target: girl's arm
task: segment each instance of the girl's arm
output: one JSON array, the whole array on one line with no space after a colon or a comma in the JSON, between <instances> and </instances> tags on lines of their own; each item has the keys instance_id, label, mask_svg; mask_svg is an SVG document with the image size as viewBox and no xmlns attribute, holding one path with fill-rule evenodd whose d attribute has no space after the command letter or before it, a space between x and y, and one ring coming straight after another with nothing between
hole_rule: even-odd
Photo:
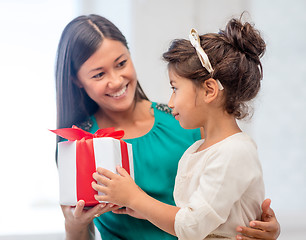
<instances>
[{"instance_id":1,"label":"girl's arm","mask_svg":"<svg viewBox=\"0 0 306 240\"><path fill-rule=\"evenodd\" d=\"M280 226L277 220L273 210L270 207L271 201L270 199L266 199L262 204L262 221L251 221L250 224L251 228L239 226L235 229L240 233L244 235L237 235L237 239L249 240L252 239L274 240L277 239L280 234Z\"/></svg>"},{"instance_id":2,"label":"girl's arm","mask_svg":"<svg viewBox=\"0 0 306 240\"><path fill-rule=\"evenodd\" d=\"M95 239L94 227L93 220L96 216L99 216L104 213L110 211L115 210L119 207L103 203L104 204L99 204L89 210L84 210L85 202L82 200L78 201L74 210L74 212L70 206L61 206L63 214L65 218L65 224L66 240L91 240Z\"/></svg>"},{"instance_id":3,"label":"girl's arm","mask_svg":"<svg viewBox=\"0 0 306 240\"><path fill-rule=\"evenodd\" d=\"M178 207L169 205L161 202L151 197L139 188L127 172L122 167L117 167L117 170L120 175L112 173L112 172L102 168L98 168L97 171L99 173L94 173L93 176L96 181L104 185L104 186L98 184L94 182L92 184L93 188L97 191L104 193L106 195L95 195L96 200L101 201L105 201L113 203L121 206L125 206L132 209L140 214L146 219L161 229L175 236L174 223L176 214L179 210Z\"/></svg>"}]
</instances>

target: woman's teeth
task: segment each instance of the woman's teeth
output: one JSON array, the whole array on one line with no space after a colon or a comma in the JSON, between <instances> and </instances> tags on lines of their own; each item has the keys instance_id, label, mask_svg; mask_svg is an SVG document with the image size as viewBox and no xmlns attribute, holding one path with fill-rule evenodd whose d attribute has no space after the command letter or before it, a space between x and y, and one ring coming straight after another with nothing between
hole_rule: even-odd
<instances>
[{"instance_id":1,"label":"woman's teeth","mask_svg":"<svg viewBox=\"0 0 306 240\"><path fill-rule=\"evenodd\" d=\"M109 96L114 97L118 97L124 94L125 93L127 89L127 85L119 91L115 93L112 94L108 94Z\"/></svg>"}]
</instances>

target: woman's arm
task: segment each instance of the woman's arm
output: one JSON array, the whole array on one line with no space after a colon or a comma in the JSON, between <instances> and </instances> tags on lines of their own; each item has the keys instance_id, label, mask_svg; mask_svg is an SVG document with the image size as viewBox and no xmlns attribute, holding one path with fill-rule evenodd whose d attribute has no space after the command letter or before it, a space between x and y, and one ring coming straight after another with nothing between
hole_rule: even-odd
<instances>
[{"instance_id":1,"label":"woman's arm","mask_svg":"<svg viewBox=\"0 0 306 240\"><path fill-rule=\"evenodd\" d=\"M118 206L115 206L103 203L99 204L92 208L88 210L84 210L84 206L85 202L83 200L79 200L74 210L69 206L61 206L63 214L65 218L65 224L66 240L90 240L95 239L93 219L98 216L106 212L118 209Z\"/></svg>"},{"instance_id":2,"label":"woman's arm","mask_svg":"<svg viewBox=\"0 0 306 240\"><path fill-rule=\"evenodd\" d=\"M277 220L274 212L270 207L271 201L270 199L266 199L262 204L262 221L251 221L250 223L250 227L245 227L239 226L235 229L240 233L244 235L237 235L236 239L248 240L255 239L272 240L276 240L280 234L280 226Z\"/></svg>"},{"instance_id":3,"label":"woman's arm","mask_svg":"<svg viewBox=\"0 0 306 240\"><path fill-rule=\"evenodd\" d=\"M99 173L94 173L93 176L96 181L104 185L104 186L98 184L94 182L92 184L93 188L97 191L104 193L106 195L96 195L95 198L99 201L107 201L121 206L125 206L135 211L155 225L161 229L175 236L174 224L176 213L178 212L179 208L175 206L169 205L161 202L153 198L148 195L138 187L128 173L122 168L118 166L117 170L120 175L111 172L107 170L102 168L98 168L97 171Z\"/></svg>"}]
</instances>

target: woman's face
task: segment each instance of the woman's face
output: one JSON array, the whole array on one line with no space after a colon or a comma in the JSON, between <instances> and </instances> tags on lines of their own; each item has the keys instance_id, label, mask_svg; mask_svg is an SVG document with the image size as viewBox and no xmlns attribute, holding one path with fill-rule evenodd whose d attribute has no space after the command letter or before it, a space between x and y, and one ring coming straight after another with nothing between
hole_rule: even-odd
<instances>
[{"instance_id":1,"label":"woman's face","mask_svg":"<svg viewBox=\"0 0 306 240\"><path fill-rule=\"evenodd\" d=\"M79 82L79 86L84 88L91 99L96 102L103 111L118 112L126 110L133 105L137 82L137 77L128 49L119 41L112 40L105 38L100 46L97 50L80 68L77 74Z\"/></svg>"}]
</instances>

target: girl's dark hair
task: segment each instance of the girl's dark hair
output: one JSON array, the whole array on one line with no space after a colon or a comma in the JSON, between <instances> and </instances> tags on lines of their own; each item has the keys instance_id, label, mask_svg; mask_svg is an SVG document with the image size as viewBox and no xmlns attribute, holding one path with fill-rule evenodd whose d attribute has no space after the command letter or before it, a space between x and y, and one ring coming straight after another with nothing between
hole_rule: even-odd
<instances>
[{"instance_id":1,"label":"girl's dark hair","mask_svg":"<svg viewBox=\"0 0 306 240\"><path fill-rule=\"evenodd\" d=\"M197 85L199 85L209 78L218 79L224 87L225 95L224 107L227 112L234 115L237 119L241 119L248 115L248 110L246 102L252 100L257 94L260 88L260 82L263 76L262 67L260 60L265 51L266 45L259 32L248 22L242 23L241 19L231 19L226 26L225 30L220 31L218 34L211 33L200 36L201 45L208 56L214 70L211 74L202 66L194 48L189 41L182 39L177 39L173 41L168 51L163 54L164 60L168 62L168 67L172 68L179 76L190 79Z\"/></svg>"},{"instance_id":2,"label":"girl's dark hair","mask_svg":"<svg viewBox=\"0 0 306 240\"><path fill-rule=\"evenodd\" d=\"M74 124L80 123L96 112L98 108L98 106L87 94L84 89L77 86L77 73L82 65L100 46L104 38L120 41L127 49L128 47L127 42L124 36L118 28L111 22L105 18L97 15L90 15L86 16L80 16L71 21L65 28L60 39L57 52L56 71L57 122L57 128L61 128L70 127ZM141 87L138 82L135 97L135 101L138 101L142 99L148 99Z\"/></svg>"}]
</instances>

